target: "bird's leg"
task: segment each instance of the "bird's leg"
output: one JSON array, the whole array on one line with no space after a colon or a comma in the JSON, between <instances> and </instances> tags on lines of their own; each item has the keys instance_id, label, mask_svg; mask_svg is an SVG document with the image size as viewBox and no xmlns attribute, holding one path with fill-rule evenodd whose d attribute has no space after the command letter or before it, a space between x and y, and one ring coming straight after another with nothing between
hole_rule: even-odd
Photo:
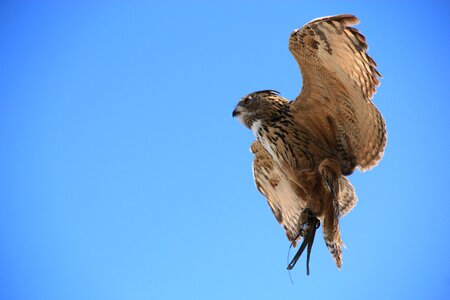
<instances>
[{"instance_id":1,"label":"bird's leg","mask_svg":"<svg viewBox=\"0 0 450 300\"><path fill-rule=\"evenodd\" d=\"M320 226L320 222L315 215L310 209L306 208L302 213L302 214L306 215L306 222L302 224L297 237L302 236L304 237L303 241L299 249L292 260L289 264L287 268L289 270L293 269L295 265L307 246L307 275L309 275L309 267L310 255L312 247L314 240L316 229Z\"/></svg>"},{"instance_id":2,"label":"bird's leg","mask_svg":"<svg viewBox=\"0 0 450 300\"><path fill-rule=\"evenodd\" d=\"M339 205L338 201L340 185L339 184L339 179L342 174L341 169L339 164L336 160L330 159L324 159L319 166L319 172L320 172L325 189L329 192L331 196L332 206L335 211L336 218L339 214Z\"/></svg>"}]
</instances>

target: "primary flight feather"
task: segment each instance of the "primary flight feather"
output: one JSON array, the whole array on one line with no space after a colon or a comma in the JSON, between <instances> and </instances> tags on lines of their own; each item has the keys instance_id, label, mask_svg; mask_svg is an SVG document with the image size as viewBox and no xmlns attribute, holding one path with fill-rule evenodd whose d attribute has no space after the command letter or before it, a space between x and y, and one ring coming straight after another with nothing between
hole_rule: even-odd
<instances>
[{"instance_id":1,"label":"primary flight feather","mask_svg":"<svg viewBox=\"0 0 450 300\"><path fill-rule=\"evenodd\" d=\"M358 19L352 15L344 14L316 19L290 34L289 49L299 65L303 79L303 86L300 95L293 101L289 101L272 90L254 92L241 99L233 113L245 126L252 130L257 140L250 146L255 158L253 164L254 177L257 188L266 198L277 220L285 228L287 236L294 246L303 239L299 250L287 268L292 269L303 251L307 248L307 271L309 275L309 258L316 230L321 223L325 242L338 267L342 264L342 244L338 220L353 208L357 201L354 189L347 177L357 168L363 171L373 168L382 158L386 144L386 131L384 119L371 100L379 83L375 62L367 53L366 39L359 31L351 26L358 23Z\"/></svg>"}]
</instances>

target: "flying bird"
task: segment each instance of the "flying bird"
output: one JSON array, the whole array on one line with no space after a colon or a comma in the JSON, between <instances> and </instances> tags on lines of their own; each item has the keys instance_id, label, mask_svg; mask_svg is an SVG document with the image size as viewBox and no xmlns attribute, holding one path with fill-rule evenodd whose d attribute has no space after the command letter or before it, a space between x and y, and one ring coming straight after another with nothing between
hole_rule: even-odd
<instances>
[{"instance_id":1,"label":"flying bird","mask_svg":"<svg viewBox=\"0 0 450 300\"><path fill-rule=\"evenodd\" d=\"M251 93L240 100L232 114L236 118L254 133L256 139L250 147L254 155L253 170L256 187L265 197L278 222L284 227L287 237L294 247L302 240L299 250L288 265L288 269L292 269L303 252L307 248L307 272L309 276L309 261L316 230L322 224L323 238L338 268L341 268L343 243L340 236L339 219L349 212L357 203L355 191L347 177L356 169L366 171L377 165L383 156L387 137L384 119L371 100L379 83L380 74L377 70L375 61L367 54L368 47L364 36L352 26L360 22L355 16L346 14L315 19L290 34L289 48L300 68L303 79L303 85L300 93L295 100L289 101L273 90L265 90Z\"/></svg>"}]
</instances>

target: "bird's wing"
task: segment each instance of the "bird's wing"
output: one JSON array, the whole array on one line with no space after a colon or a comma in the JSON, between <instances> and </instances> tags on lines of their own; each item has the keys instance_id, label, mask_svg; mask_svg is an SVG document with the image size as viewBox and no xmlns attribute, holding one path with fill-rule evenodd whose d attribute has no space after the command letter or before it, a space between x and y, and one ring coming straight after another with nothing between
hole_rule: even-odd
<instances>
[{"instance_id":1,"label":"bird's wing","mask_svg":"<svg viewBox=\"0 0 450 300\"><path fill-rule=\"evenodd\" d=\"M277 164L259 141L255 141L251 146L251 150L255 156L253 164L253 172L255 183L257 188L266 198L271 209L277 220L285 229L287 237L295 246L298 239L296 240L301 224L300 216L306 205L305 201L301 197L298 192L293 190L293 186Z\"/></svg>"},{"instance_id":2,"label":"bird's wing","mask_svg":"<svg viewBox=\"0 0 450 300\"><path fill-rule=\"evenodd\" d=\"M331 136L329 140L333 140L341 162L349 159L354 162L348 166L344 166L344 173L353 171L354 167L358 167L362 170L370 169L380 161L383 155L386 142L386 133L384 119L371 100L379 83L378 79L381 75L377 72L375 62L367 53L367 46L365 38L358 30L350 26L358 23L358 19L351 15L338 15L314 20L308 23L303 27L292 32L289 42L289 48L299 65L303 78L303 85L301 93L292 104L296 118L309 122L308 126L317 131L326 129Z\"/></svg>"},{"instance_id":3,"label":"bird's wing","mask_svg":"<svg viewBox=\"0 0 450 300\"><path fill-rule=\"evenodd\" d=\"M354 188L350 182L345 176L341 176L340 179L339 183L340 187L338 199L339 214L339 218L343 217L345 215L356 206L357 200L358 200L355 192Z\"/></svg>"}]
</instances>

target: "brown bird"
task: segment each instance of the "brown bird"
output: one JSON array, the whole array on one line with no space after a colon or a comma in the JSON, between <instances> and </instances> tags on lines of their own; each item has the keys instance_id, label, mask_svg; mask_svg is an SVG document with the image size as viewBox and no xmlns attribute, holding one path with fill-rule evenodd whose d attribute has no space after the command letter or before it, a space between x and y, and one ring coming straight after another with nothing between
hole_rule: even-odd
<instances>
[{"instance_id":1,"label":"brown bird","mask_svg":"<svg viewBox=\"0 0 450 300\"><path fill-rule=\"evenodd\" d=\"M293 101L289 101L272 90L254 92L241 99L233 113L246 127L252 130L257 139L250 147L255 156L253 165L254 177L257 188L266 198L278 222L284 226L288 238L294 247L303 237L303 242L287 269L293 268L303 251L307 248L307 272L308 276L310 254L316 230L321 222L325 242L338 267L342 265L342 246L338 220L356 206L357 198L353 187L347 178L356 169L364 171L376 166L383 156L387 137L384 119L371 100L379 83L380 75L373 60L367 53L366 39L358 30L350 26L359 22L355 16L344 14L316 19L290 34L289 49L299 65L303 78L303 85L300 95Z\"/></svg>"}]
</instances>

